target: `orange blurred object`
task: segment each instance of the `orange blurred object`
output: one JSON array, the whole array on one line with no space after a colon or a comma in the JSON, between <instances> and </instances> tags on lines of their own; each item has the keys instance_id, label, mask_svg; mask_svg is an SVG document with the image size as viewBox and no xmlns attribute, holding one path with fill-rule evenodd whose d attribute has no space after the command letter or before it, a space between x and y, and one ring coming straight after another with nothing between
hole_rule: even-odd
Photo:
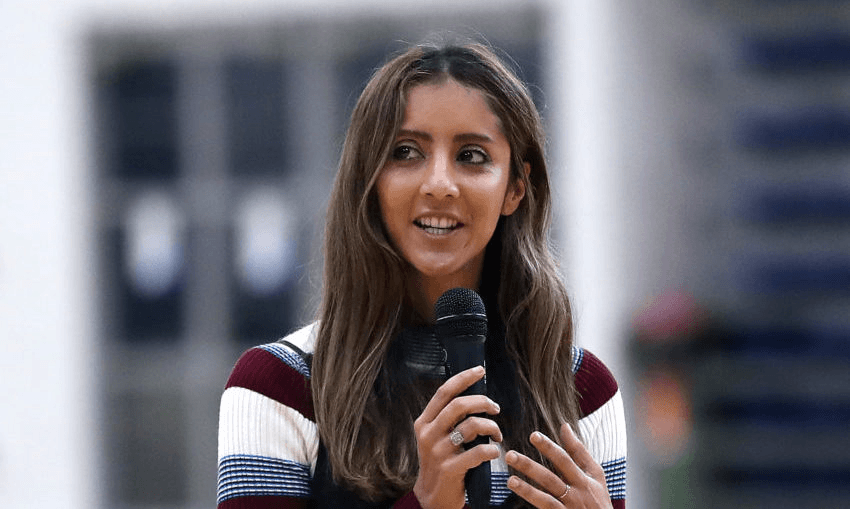
<instances>
[{"instance_id":1,"label":"orange blurred object","mask_svg":"<svg viewBox=\"0 0 850 509\"><path fill-rule=\"evenodd\" d=\"M647 447L661 464L670 465L676 462L682 455L690 439L693 425L692 407L688 388L679 375L672 371L659 369L648 372L640 384L637 401L639 414L642 418L641 427Z\"/></svg>"}]
</instances>

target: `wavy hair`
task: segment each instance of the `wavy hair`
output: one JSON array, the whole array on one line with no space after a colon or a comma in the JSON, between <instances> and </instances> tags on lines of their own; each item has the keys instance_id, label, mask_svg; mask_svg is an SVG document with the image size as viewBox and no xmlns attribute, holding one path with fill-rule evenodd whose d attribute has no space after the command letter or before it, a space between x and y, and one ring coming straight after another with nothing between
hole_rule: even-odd
<instances>
[{"instance_id":1,"label":"wavy hair","mask_svg":"<svg viewBox=\"0 0 850 509\"><path fill-rule=\"evenodd\" d=\"M513 365L522 416L511 429L505 431L505 446L539 458L527 439L532 430L539 430L556 439L561 422L577 424L578 408L570 365L573 330L569 301L550 249L551 195L545 156L545 137L540 116L525 85L489 47L479 44L440 47L414 46L377 69L360 96L351 115L326 218L323 289L311 384L317 425L336 481L372 501L403 494L413 488L419 467L412 423L434 391L425 387L418 399L394 402L400 411L386 412L386 392L376 391L392 340L407 323L409 314L406 274L411 268L392 244L381 220L375 182L387 159L404 116L407 92L416 85L449 79L482 92L500 122L511 149L511 177L525 182L526 194L515 213L502 217L487 252L497 249L500 264L486 263L481 281L498 281L497 301L505 332L505 350Z\"/></svg>"}]
</instances>

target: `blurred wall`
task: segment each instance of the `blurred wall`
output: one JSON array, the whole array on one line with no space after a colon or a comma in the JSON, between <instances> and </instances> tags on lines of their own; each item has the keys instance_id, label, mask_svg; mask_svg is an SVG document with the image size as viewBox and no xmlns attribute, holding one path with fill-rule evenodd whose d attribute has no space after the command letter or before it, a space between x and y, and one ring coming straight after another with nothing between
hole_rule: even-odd
<instances>
[{"instance_id":1,"label":"blurred wall","mask_svg":"<svg viewBox=\"0 0 850 509\"><path fill-rule=\"evenodd\" d=\"M82 86L85 71L73 6L51 2L4 2L0 9L3 27L0 37L0 63L4 79L0 80L0 259L0 380L4 388L0 397L0 503L6 507L95 507L98 489L95 476L97 419L95 411L96 353L94 346L90 228L88 213L91 176L86 153L85 91Z\"/></svg>"},{"instance_id":2,"label":"blurred wall","mask_svg":"<svg viewBox=\"0 0 850 509\"><path fill-rule=\"evenodd\" d=\"M0 5L0 61L4 73L0 85L0 340L3 354L0 379L6 389L0 396L0 503L5 507L98 507L106 490L100 475L103 465L101 408L97 397L102 379L96 287L93 177L92 100L87 78L92 69L87 43L92 30L131 31L207 26L235 21L248 22L268 16L378 17L386 10L411 9L413 15L424 12L417 2L371 0L354 3L341 0L227 2L218 0L190 0L176 4L143 0L34 0ZM552 2L539 2L549 13L544 30L550 131L553 167L567 170L556 174L557 226L568 282L575 301L580 343L592 349L614 370L629 396L624 351L631 313L645 296L686 279L685 253L678 251L684 228L679 221L683 199L677 191L677 163L671 156L674 130L667 106L680 90L673 75L670 40L685 41L692 33L687 18L671 1L637 2ZM642 507L640 458L630 458L629 506ZM463 7L493 10L514 2L469 1ZM429 1L428 10L457 8L458 1ZM659 193L673 201L639 200Z\"/></svg>"}]
</instances>

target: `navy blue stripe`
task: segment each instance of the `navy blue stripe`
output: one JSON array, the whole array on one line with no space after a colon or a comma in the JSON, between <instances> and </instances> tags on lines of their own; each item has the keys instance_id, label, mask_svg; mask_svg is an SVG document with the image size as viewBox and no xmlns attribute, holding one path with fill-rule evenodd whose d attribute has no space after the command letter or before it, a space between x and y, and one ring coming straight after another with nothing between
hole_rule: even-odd
<instances>
[{"instance_id":1,"label":"navy blue stripe","mask_svg":"<svg viewBox=\"0 0 850 509\"><path fill-rule=\"evenodd\" d=\"M245 455L232 455L221 459L219 463L218 488L218 503L228 499L240 496L262 496L271 495L297 497L301 498L310 496L310 470L309 466L295 462L266 457Z\"/></svg>"},{"instance_id":2,"label":"navy blue stripe","mask_svg":"<svg viewBox=\"0 0 850 509\"><path fill-rule=\"evenodd\" d=\"M511 490L507 486L507 480L510 475L508 472L491 472L491 490L490 505L501 505L507 498L511 494Z\"/></svg>"},{"instance_id":3,"label":"navy blue stripe","mask_svg":"<svg viewBox=\"0 0 850 509\"><path fill-rule=\"evenodd\" d=\"M573 374L577 373L581 365L583 358L584 354L584 350L581 348L573 346L572 349L572 364L571 369Z\"/></svg>"},{"instance_id":4,"label":"navy blue stripe","mask_svg":"<svg viewBox=\"0 0 850 509\"><path fill-rule=\"evenodd\" d=\"M624 499L626 494L626 482L627 462L625 458L602 463L601 465L604 471L608 490L611 499Z\"/></svg>"},{"instance_id":5,"label":"navy blue stripe","mask_svg":"<svg viewBox=\"0 0 850 509\"><path fill-rule=\"evenodd\" d=\"M277 343L272 343L257 347L272 354L307 378L310 378L310 368L304 361L302 357L285 346Z\"/></svg>"}]
</instances>

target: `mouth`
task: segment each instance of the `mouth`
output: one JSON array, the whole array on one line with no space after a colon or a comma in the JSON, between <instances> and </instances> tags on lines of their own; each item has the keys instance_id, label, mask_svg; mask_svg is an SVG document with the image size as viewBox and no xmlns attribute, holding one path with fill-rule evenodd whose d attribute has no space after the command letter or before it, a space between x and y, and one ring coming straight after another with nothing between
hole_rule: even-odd
<instances>
[{"instance_id":1,"label":"mouth","mask_svg":"<svg viewBox=\"0 0 850 509\"><path fill-rule=\"evenodd\" d=\"M444 217L423 217L415 220L413 222L417 227L428 233L436 235L444 235L448 234L462 226L462 224L456 220Z\"/></svg>"}]
</instances>

